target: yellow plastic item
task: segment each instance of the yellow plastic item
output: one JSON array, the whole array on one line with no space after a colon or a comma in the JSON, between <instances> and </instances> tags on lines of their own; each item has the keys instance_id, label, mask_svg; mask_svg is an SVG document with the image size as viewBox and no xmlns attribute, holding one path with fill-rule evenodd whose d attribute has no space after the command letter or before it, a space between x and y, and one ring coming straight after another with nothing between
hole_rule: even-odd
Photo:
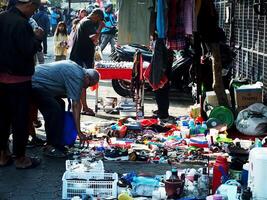
<instances>
[{"instance_id":1,"label":"yellow plastic item","mask_svg":"<svg viewBox=\"0 0 267 200\"><path fill-rule=\"evenodd\" d=\"M130 196L128 195L130 194L128 194L124 192L125 193L121 193L118 197L118 200L132 200L134 199Z\"/></svg>"}]
</instances>

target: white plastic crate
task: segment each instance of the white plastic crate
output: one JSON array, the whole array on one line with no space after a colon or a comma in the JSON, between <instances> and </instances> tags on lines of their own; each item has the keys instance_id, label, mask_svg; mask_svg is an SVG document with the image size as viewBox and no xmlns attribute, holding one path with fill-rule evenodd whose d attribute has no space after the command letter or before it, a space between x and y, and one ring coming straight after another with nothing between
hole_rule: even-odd
<instances>
[{"instance_id":1,"label":"white plastic crate","mask_svg":"<svg viewBox=\"0 0 267 200\"><path fill-rule=\"evenodd\" d=\"M117 190L118 174L116 173L104 173L82 172L78 172L66 171L63 176L62 179L63 183L62 192L62 199L70 199L75 196L79 196L86 195L86 194L91 195L96 198L96 197L100 197L101 199L106 198L111 196L116 198L117 196Z\"/></svg>"},{"instance_id":2,"label":"white plastic crate","mask_svg":"<svg viewBox=\"0 0 267 200\"><path fill-rule=\"evenodd\" d=\"M84 172L92 172L97 173L99 172L104 173L104 168L103 161L101 160L95 162L91 162L85 159L81 160L66 160L65 164L66 166L66 171Z\"/></svg>"}]
</instances>

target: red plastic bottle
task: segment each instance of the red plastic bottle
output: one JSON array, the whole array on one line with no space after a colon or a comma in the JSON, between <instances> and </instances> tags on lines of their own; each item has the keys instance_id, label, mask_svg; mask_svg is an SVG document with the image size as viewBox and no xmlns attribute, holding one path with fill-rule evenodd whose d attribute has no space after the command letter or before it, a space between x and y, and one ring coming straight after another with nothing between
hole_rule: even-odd
<instances>
[{"instance_id":1,"label":"red plastic bottle","mask_svg":"<svg viewBox=\"0 0 267 200\"><path fill-rule=\"evenodd\" d=\"M223 169L227 176L228 174L228 166L227 159L225 157L221 156L217 156L216 161L213 168L213 172L212 189L212 194L214 194L219 186L221 185L221 181L222 173L220 169L219 168L220 166L222 170Z\"/></svg>"}]
</instances>

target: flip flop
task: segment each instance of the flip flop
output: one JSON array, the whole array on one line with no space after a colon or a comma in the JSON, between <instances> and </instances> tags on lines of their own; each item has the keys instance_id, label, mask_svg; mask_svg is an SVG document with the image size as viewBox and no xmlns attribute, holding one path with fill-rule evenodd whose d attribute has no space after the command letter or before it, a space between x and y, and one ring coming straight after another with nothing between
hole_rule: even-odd
<instances>
[{"instance_id":1,"label":"flip flop","mask_svg":"<svg viewBox=\"0 0 267 200\"><path fill-rule=\"evenodd\" d=\"M16 165L16 169L22 170L23 169L31 169L36 168L39 164L40 166L41 160L39 158L35 157L29 157L29 158L31 161L31 165L23 167L17 167Z\"/></svg>"},{"instance_id":2,"label":"flip flop","mask_svg":"<svg viewBox=\"0 0 267 200\"><path fill-rule=\"evenodd\" d=\"M91 116L95 116L95 114L92 110L88 110L86 111L82 111L81 114L84 115Z\"/></svg>"}]
</instances>

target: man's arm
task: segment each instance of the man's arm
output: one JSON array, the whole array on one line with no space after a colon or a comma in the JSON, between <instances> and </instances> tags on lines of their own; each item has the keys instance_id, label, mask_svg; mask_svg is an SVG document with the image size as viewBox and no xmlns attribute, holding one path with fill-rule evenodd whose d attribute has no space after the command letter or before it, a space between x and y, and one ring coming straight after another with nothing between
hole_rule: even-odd
<instances>
[{"instance_id":1,"label":"man's arm","mask_svg":"<svg viewBox=\"0 0 267 200\"><path fill-rule=\"evenodd\" d=\"M72 101L72 107L73 115L75 123L78 133L78 135L80 139L80 141L85 139L87 137L81 132L80 127L80 119L81 105L80 101Z\"/></svg>"}]
</instances>

